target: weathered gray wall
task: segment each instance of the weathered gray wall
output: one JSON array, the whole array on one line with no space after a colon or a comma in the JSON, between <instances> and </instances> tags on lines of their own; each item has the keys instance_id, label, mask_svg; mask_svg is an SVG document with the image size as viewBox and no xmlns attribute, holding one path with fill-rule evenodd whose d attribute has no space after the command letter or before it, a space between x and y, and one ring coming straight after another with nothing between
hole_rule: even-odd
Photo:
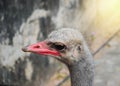
<instances>
[{"instance_id":1,"label":"weathered gray wall","mask_svg":"<svg viewBox=\"0 0 120 86\"><path fill-rule=\"evenodd\" d=\"M71 27L76 28L82 31L86 30L90 27L91 23L94 19L95 15L95 0L0 0L0 51L0 84L12 85L19 86L43 86L44 83L43 83L46 78L49 77L49 73L53 63L49 62L49 59L45 57L46 58L39 58L44 56L40 56L33 54L25 53L21 51L21 48L26 45L42 40L46 38L48 33L52 31L54 29L58 29L62 27Z\"/></svg>"}]
</instances>

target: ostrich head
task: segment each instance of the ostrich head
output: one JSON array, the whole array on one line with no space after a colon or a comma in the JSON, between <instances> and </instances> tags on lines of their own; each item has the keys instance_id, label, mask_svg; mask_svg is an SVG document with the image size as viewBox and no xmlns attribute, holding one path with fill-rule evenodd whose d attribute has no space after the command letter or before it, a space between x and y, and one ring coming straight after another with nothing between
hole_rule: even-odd
<instances>
[{"instance_id":1,"label":"ostrich head","mask_svg":"<svg viewBox=\"0 0 120 86\"><path fill-rule=\"evenodd\" d=\"M80 32L74 29L68 28L61 28L63 29L56 30L50 33L47 39L41 42L36 43L23 48L22 50L26 52L31 52L42 55L48 55L52 56L62 62L68 65L74 64L74 63L78 61L82 58L84 54L83 54L84 49L83 46L84 48L84 43L83 38Z\"/></svg>"},{"instance_id":2,"label":"ostrich head","mask_svg":"<svg viewBox=\"0 0 120 86\"><path fill-rule=\"evenodd\" d=\"M41 42L36 43L23 48L23 51L27 52L31 52L36 53L42 55L48 55L52 56L65 64L66 64L70 72L71 80L71 86L93 86L94 72L94 65L92 56L90 52L89 51L88 47L87 47L85 42L80 32L74 29L66 28L61 28L63 29L56 30L51 33L46 40L45 40Z\"/></svg>"}]
</instances>

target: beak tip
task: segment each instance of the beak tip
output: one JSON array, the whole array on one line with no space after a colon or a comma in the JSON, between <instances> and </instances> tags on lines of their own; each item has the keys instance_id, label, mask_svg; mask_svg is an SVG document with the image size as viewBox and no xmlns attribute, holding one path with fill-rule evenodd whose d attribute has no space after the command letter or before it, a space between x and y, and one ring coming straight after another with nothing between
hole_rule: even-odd
<instances>
[{"instance_id":1,"label":"beak tip","mask_svg":"<svg viewBox=\"0 0 120 86\"><path fill-rule=\"evenodd\" d=\"M28 52L28 51L27 47L23 47L22 50L22 51L27 52Z\"/></svg>"}]
</instances>

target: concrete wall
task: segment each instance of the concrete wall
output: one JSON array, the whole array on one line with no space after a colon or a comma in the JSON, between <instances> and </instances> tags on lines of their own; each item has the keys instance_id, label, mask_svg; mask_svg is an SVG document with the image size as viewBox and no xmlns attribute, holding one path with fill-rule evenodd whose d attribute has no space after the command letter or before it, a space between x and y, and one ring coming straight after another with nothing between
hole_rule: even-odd
<instances>
[{"instance_id":1,"label":"concrete wall","mask_svg":"<svg viewBox=\"0 0 120 86\"><path fill-rule=\"evenodd\" d=\"M48 79L50 76L50 72L53 71L52 66L53 68L54 61L50 62L48 57L43 56L39 56L34 54L26 53L22 52L21 49L22 47L36 42L44 39L47 37L48 33L55 29L59 29L63 27L69 27L76 28L84 32L86 30L90 27L91 23L94 19L95 15L95 0L90 0L92 1L86 0L0 0L0 51L0 84L4 85L27 86L43 86L45 81L44 80ZM40 57L44 57L45 58L40 58Z\"/></svg>"}]
</instances>

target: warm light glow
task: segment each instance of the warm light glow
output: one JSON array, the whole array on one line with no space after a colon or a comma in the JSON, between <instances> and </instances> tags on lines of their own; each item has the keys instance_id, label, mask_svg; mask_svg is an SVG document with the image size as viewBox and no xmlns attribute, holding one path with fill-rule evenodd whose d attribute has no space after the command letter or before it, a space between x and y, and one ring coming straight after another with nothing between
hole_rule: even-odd
<instances>
[{"instance_id":1,"label":"warm light glow","mask_svg":"<svg viewBox=\"0 0 120 86\"><path fill-rule=\"evenodd\" d=\"M120 0L96 0L97 2L97 10L98 14L96 19L97 21L97 26L100 28L105 30L105 32L111 32L111 33L116 31L116 28L117 30L120 26Z\"/></svg>"},{"instance_id":2,"label":"warm light glow","mask_svg":"<svg viewBox=\"0 0 120 86\"><path fill-rule=\"evenodd\" d=\"M99 2L100 9L99 7L100 11L107 12L105 11L115 10L118 2L120 0L100 0L100 4Z\"/></svg>"}]
</instances>

